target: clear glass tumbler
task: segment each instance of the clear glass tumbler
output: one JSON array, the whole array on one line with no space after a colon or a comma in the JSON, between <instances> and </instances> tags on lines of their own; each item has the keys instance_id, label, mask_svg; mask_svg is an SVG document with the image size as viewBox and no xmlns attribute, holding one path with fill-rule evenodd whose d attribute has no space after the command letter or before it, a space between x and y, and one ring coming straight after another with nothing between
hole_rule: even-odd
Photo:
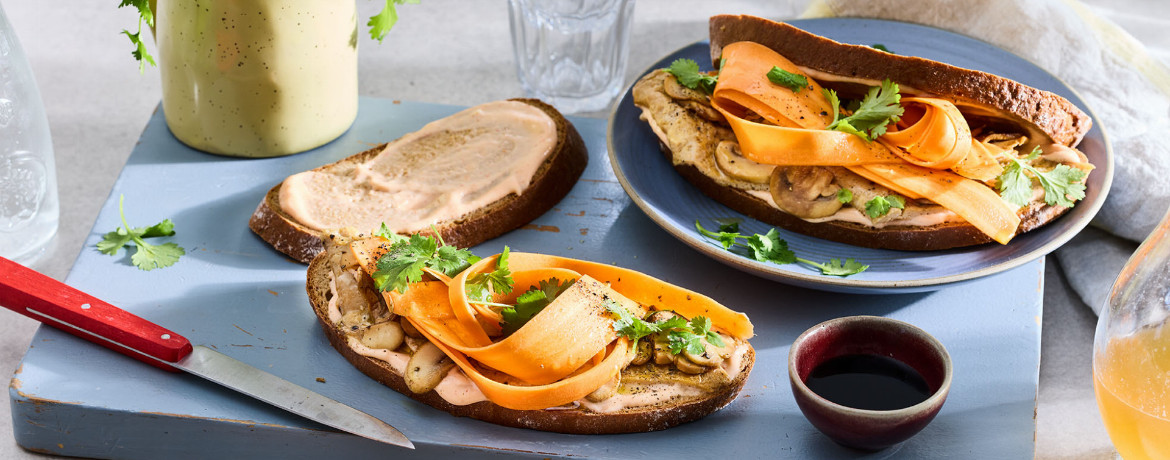
<instances>
[{"instance_id":1,"label":"clear glass tumbler","mask_svg":"<svg viewBox=\"0 0 1170 460\"><path fill-rule=\"evenodd\" d=\"M1111 440L1121 456L1127 460L1152 459L1170 459L1170 322L1170 211L1126 264L1116 280L1107 303L1103 309L1095 333L1093 359L1094 383L1100 411Z\"/></svg>"},{"instance_id":2,"label":"clear glass tumbler","mask_svg":"<svg viewBox=\"0 0 1170 460\"><path fill-rule=\"evenodd\" d=\"M59 209L54 157L47 118L32 71L18 40L1 6L0 9L0 255L25 265L31 264L40 256L58 230Z\"/></svg>"},{"instance_id":3,"label":"clear glass tumbler","mask_svg":"<svg viewBox=\"0 0 1170 460\"><path fill-rule=\"evenodd\" d=\"M630 24L635 4L634 0L510 0L509 5L514 54L518 77L528 96L544 100L565 113L591 112L607 109L622 89L627 62Z\"/></svg>"}]
</instances>

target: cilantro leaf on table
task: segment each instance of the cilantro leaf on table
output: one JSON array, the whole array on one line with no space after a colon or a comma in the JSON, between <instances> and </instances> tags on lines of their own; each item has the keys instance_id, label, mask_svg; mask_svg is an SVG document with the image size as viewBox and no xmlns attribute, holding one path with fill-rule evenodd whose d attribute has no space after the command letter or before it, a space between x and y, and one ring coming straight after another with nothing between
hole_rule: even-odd
<instances>
[{"instance_id":1,"label":"cilantro leaf on table","mask_svg":"<svg viewBox=\"0 0 1170 460\"><path fill-rule=\"evenodd\" d=\"M788 88L797 94L802 89L809 85L807 78L805 76L787 71L776 66L773 66L766 75L769 80L774 84Z\"/></svg>"},{"instance_id":2,"label":"cilantro leaf on table","mask_svg":"<svg viewBox=\"0 0 1170 460\"><path fill-rule=\"evenodd\" d=\"M823 275L846 276L863 272L867 269L868 265L861 264L850 258L843 263L835 258L824 264L796 256L794 252L789 249L786 241L780 238L777 229L773 228L764 234L744 235L738 232L738 225L734 228L721 227L720 232L713 232L703 228L700 222L696 220L695 225L698 232L705 237L718 241L726 249L733 252L736 247L747 249L747 255L760 262L771 262L781 265L793 263L802 263L819 269ZM899 201L902 197L896 197Z\"/></svg>"},{"instance_id":3,"label":"cilantro leaf on table","mask_svg":"<svg viewBox=\"0 0 1170 460\"><path fill-rule=\"evenodd\" d=\"M149 227L130 227L126 221L124 213L124 196L119 196L119 210L122 226L104 235L102 240L95 245L99 252L109 255L116 255L119 249L132 243L137 247L131 258L132 264L142 270L147 271L159 268L164 268L175 264L185 252L183 248L172 242L157 245L153 245L145 242L144 238L166 237L175 235L174 224L169 218Z\"/></svg>"},{"instance_id":4,"label":"cilantro leaf on table","mask_svg":"<svg viewBox=\"0 0 1170 460\"><path fill-rule=\"evenodd\" d=\"M380 291L397 291L405 294L410 284L422 281L423 268L429 268L443 273L448 276L454 276L480 259L468 250L442 244L436 237L413 234L409 238L394 234L384 227L374 233L379 236L392 236L390 249L376 261L376 270L371 276Z\"/></svg>"},{"instance_id":5,"label":"cilantro leaf on table","mask_svg":"<svg viewBox=\"0 0 1170 460\"><path fill-rule=\"evenodd\" d=\"M833 122L825 129L845 132L856 135L870 141L884 134L889 123L897 122L904 112L900 104L899 86L887 79L882 82L880 87L871 87L856 109L849 115L842 118L839 109L840 101L834 91L825 89L823 92L833 108Z\"/></svg>"},{"instance_id":6,"label":"cilantro leaf on table","mask_svg":"<svg viewBox=\"0 0 1170 460\"><path fill-rule=\"evenodd\" d=\"M1032 198L1032 178L1036 179L1044 190L1044 201L1049 205L1071 207L1085 196L1085 186L1082 182L1087 174L1085 171L1062 164L1047 172L1041 171L1026 162L1038 158L1041 152L1040 147L1035 147L1029 154L1018 158L1009 155L1009 161L1003 173L997 178L1000 194L1003 199L1018 206L1025 206Z\"/></svg>"},{"instance_id":7,"label":"cilantro leaf on table","mask_svg":"<svg viewBox=\"0 0 1170 460\"><path fill-rule=\"evenodd\" d=\"M566 290L574 284L575 280L566 280L562 282L555 277L540 281L538 285L531 288L516 299L517 304L513 307L506 307L501 310L503 333L507 335L513 333L525 324L538 313L550 304Z\"/></svg>"},{"instance_id":8,"label":"cilantro leaf on table","mask_svg":"<svg viewBox=\"0 0 1170 460\"><path fill-rule=\"evenodd\" d=\"M674 60L667 70L676 77L679 83L688 88L694 89L698 89L708 94L712 93L719 77L707 75L700 73L698 64L692 60L684 58Z\"/></svg>"},{"instance_id":9,"label":"cilantro leaf on table","mask_svg":"<svg viewBox=\"0 0 1170 460\"><path fill-rule=\"evenodd\" d=\"M371 38L381 43L384 38L395 24L398 20L397 5L410 4L418 4L420 0L386 0L381 13L371 17L367 23L370 28L370 34Z\"/></svg>"},{"instance_id":10,"label":"cilantro leaf on table","mask_svg":"<svg viewBox=\"0 0 1170 460\"><path fill-rule=\"evenodd\" d=\"M897 195L882 196L878 195L866 202L865 207L866 214L872 219L876 219L886 215L892 208L905 209L905 202L903 198Z\"/></svg>"}]
</instances>

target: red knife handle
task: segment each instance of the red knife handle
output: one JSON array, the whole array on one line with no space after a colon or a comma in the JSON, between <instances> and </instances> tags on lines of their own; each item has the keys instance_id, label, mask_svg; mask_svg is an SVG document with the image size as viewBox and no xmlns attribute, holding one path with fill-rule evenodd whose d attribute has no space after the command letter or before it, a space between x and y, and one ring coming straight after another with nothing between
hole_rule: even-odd
<instances>
[{"instance_id":1,"label":"red knife handle","mask_svg":"<svg viewBox=\"0 0 1170 460\"><path fill-rule=\"evenodd\" d=\"M190 342L182 336L40 273L0 256L0 305L44 323L155 366L172 371L178 370L159 361L175 362L193 351Z\"/></svg>"}]
</instances>

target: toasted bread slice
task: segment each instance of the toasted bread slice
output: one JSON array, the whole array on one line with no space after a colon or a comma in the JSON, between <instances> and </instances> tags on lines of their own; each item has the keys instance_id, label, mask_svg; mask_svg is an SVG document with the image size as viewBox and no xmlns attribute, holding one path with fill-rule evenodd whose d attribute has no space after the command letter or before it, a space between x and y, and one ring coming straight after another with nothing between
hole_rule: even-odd
<instances>
[{"instance_id":1,"label":"toasted bread slice","mask_svg":"<svg viewBox=\"0 0 1170 460\"><path fill-rule=\"evenodd\" d=\"M629 393L658 391L649 386L655 383L693 386L696 390L681 392L676 396L647 405L606 409L602 412L587 408L588 402L539 410L515 410L499 406L489 400L467 401L455 405L435 390L418 393L411 390L404 376L404 368L393 365L388 360L371 357L368 349L363 354L362 334L375 324L401 321L401 317L395 317L375 293L367 275L355 282L337 280L359 271L343 236L329 241L326 250L313 259L308 268L306 288L311 305L331 345L361 372L396 391L442 411L506 426L574 434L603 434L641 432L660 430L699 419L724 407L734 399L742 388L754 364L755 351L744 341L738 357L699 375L685 374L667 365L657 365L652 361L639 365L630 365L621 372L621 389L614 387L615 392ZM411 355L426 343L426 338L411 338L408 325L406 340L392 351L404 355ZM466 379L456 367L444 379ZM330 302L347 304L338 306L331 319ZM362 300L369 303L367 307L356 307ZM377 350L384 354L392 350Z\"/></svg>"},{"instance_id":2,"label":"toasted bread slice","mask_svg":"<svg viewBox=\"0 0 1170 460\"><path fill-rule=\"evenodd\" d=\"M538 109L549 117L555 125L556 141L521 192L508 194L488 204L455 217L430 222L448 244L463 247L469 247L522 226L546 212L568 193L587 165L588 156L584 141L573 125L551 106L535 99L512 99ZM307 263L323 250L326 237L332 233L368 234L378 228L361 228L355 225L335 225L325 228L308 225L295 217L281 200L282 182L269 190L249 220L249 227L264 240L281 252L303 263ZM356 181L357 169L373 159L387 147L404 141L405 137L312 170ZM421 229L391 229L403 233L414 231L432 233L429 227ZM454 143L444 138L430 144ZM387 219L394 213L393 209L386 209ZM454 133L447 137L455 138L464 134ZM434 152L421 152L420 156Z\"/></svg>"},{"instance_id":3,"label":"toasted bread slice","mask_svg":"<svg viewBox=\"0 0 1170 460\"><path fill-rule=\"evenodd\" d=\"M841 167L817 167L833 177L832 185L850 189L854 198L843 210L852 208L853 215L838 213L831 217L801 216L776 204L767 181L751 183L728 174L715 158L720 144L736 143L735 134L705 97L691 93L681 94L674 77L664 71L653 72L640 79L632 89L635 104L660 140L660 146L680 175L713 199L758 220L785 229L833 241L867 247L897 250L935 250L969 246L991 242L992 238L932 202L908 200L906 208L872 221L863 215L864 203L871 197L896 194ZM711 56L717 61L724 45L738 41L753 41L775 49L823 85L850 97L859 97L867 86L888 78L901 85L903 94L919 94L954 101L973 126L988 132L1017 134L1022 141L1018 149L1049 145L1074 146L1091 126L1091 119L1065 99L997 76L924 59L890 54L867 47L839 43L784 24L748 16L716 16L711 18ZM1034 230L1068 211L1067 207L1046 205L1039 194L1017 212L1021 222L1016 234ZM1080 161L1086 161L1082 153L1073 151Z\"/></svg>"}]
</instances>

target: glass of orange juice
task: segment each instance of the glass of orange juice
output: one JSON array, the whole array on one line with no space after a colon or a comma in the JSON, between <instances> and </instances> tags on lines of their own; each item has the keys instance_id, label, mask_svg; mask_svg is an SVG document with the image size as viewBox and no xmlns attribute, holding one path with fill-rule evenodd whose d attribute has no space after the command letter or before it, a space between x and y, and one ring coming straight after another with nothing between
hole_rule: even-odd
<instances>
[{"instance_id":1,"label":"glass of orange juice","mask_svg":"<svg viewBox=\"0 0 1170 460\"><path fill-rule=\"evenodd\" d=\"M1116 280L1107 303L1101 313L1095 334L1093 359L1095 391L1102 417L1112 442L1125 460L1152 459L1170 459L1170 212L1162 221L1126 264Z\"/></svg>"}]
</instances>

